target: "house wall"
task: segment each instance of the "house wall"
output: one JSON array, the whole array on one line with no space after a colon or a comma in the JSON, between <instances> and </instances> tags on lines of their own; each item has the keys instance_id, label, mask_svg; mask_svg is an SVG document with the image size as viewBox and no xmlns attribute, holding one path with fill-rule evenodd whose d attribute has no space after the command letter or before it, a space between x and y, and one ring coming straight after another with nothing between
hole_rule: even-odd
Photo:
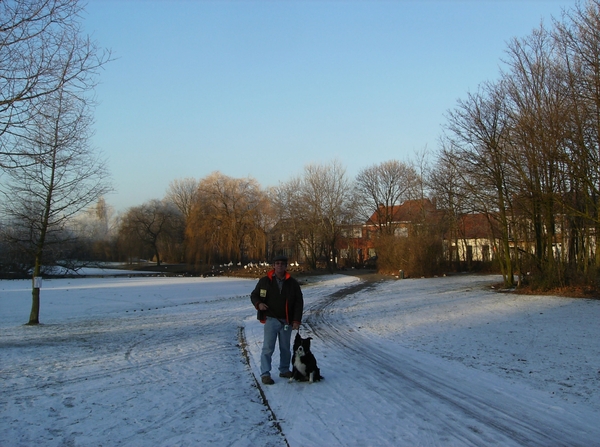
<instances>
[{"instance_id":1,"label":"house wall","mask_svg":"<svg viewBox=\"0 0 600 447\"><path fill-rule=\"evenodd\" d=\"M458 261L469 262L473 261L488 262L492 260L493 255L492 244L489 239L481 238L476 238L472 239L464 239L459 241L458 244L452 242L450 246L451 256L450 261Z\"/></svg>"}]
</instances>

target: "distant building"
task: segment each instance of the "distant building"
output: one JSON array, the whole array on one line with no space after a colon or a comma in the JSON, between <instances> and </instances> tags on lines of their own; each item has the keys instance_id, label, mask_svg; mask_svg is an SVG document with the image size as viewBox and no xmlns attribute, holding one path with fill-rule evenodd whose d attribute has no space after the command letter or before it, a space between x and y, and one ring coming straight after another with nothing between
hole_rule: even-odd
<instances>
[{"instance_id":1,"label":"distant building","mask_svg":"<svg viewBox=\"0 0 600 447\"><path fill-rule=\"evenodd\" d=\"M464 214L451 224L445 211L437 209L435 201L429 199L407 200L400 205L386 207L382 205L363 224L341 225L340 237L337 242L335 258L331 260L339 267L349 267L363 265L376 257L376 240L380 234L392 235L401 238L408 238L425 225L438 231L444 247L445 257L448 261L457 261L470 263L475 261L488 262L493 259L493 248L492 229L486 214ZM268 236L267 253L270 259L272 254L286 254L289 259L302 263L306 261L305 254L302 245L302 238L293 226L293 222L281 220L273 227Z\"/></svg>"},{"instance_id":2,"label":"distant building","mask_svg":"<svg viewBox=\"0 0 600 447\"><path fill-rule=\"evenodd\" d=\"M485 214L465 214L460 216L454 228L447 232L444 238L444 244L446 248L448 261L463 261L469 263L476 261L488 262L492 260L492 250L493 244L491 226L487 217Z\"/></svg>"}]
</instances>

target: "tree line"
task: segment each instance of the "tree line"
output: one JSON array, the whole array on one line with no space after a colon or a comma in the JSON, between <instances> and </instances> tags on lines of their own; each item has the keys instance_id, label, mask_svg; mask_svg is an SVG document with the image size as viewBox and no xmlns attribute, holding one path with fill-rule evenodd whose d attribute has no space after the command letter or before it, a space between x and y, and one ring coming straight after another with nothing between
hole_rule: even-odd
<instances>
[{"instance_id":1,"label":"tree line","mask_svg":"<svg viewBox=\"0 0 600 447\"><path fill-rule=\"evenodd\" d=\"M159 265L163 262L188 264L199 271L223 264L245 264L269 259L283 247L294 247L295 253L313 269L322 261L332 271L338 267L333 261L338 251L338 244L348 225L360 225L366 221L380 202L387 201L390 207L412 197L419 177L411 165L397 161L390 161L364 169L358 178L352 180L339 160L335 160L328 163L307 165L301 174L275 187L264 188L253 178L233 178L216 171L201 179L188 178L175 180L171 183L164 198L152 200L127 210L118 218L113 239L117 254L123 260L153 259ZM278 226L285 228L275 236L272 230ZM372 189L374 177L379 186L377 191ZM285 233L286 241L276 240Z\"/></svg>"},{"instance_id":2,"label":"tree line","mask_svg":"<svg viewBox=\"0 0 600 447\"><path fill-rule=\"evenodd\" d=\"M464 212L481 212L487 216L495 233L499 265L507 285L526 278L526 273L540 287L549 288L577 284L596 286L600 264L600 251L597 246L600 224L599 206L600 176L600 2L592 0L565 12L549 26L541 25L528 36L514 39L508 44L503 70L497 81L484 83L448 113L448 121L432 178L432 191L455 219Z\"/></svg>"}]
</instances>

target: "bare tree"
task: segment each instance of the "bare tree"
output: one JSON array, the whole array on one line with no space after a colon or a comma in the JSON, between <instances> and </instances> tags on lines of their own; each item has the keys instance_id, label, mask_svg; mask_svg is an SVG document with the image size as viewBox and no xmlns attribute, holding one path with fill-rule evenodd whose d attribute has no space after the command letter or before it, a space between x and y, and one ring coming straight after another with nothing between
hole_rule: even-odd
<instances>
[{"instance_id":1,"label":"bare tree","mask_svg":"<svg viewBox=\"0 0 600 447\"><path fill-rule=\"evenodd\" d=\"M166 199L174 204L179 210L187 221L191 213L198 191L198 187L199 183L196 179L188 177L183 179L177 179L171 182L167 191Z\"/></svg>"},{"instance_id":2,"label":"bare tree","mask_svg":"<svg viewBox=\"0 0 600 447\"><path fill-rule=\"evenodd\" d=\"M462 252L466 252L466 245L465 236L460 224L462 215L474 212L470 203L469 194L463 179L459 171L459 166L454 160L445 158L453 155L452 150L441 150L437 162L427 178L428 184L436 201L437 206L444 211L445 226L448 228L446 236L451 243L448 247L449 252L448 260L462 262L468 259L460 259L458 247L461 243L465 248ZM445 144L442 140L441 144Z\"/></svg>"},{"instance_id":3,"label":"bare tree","mask_svg":"<svg viewBox=\"0 0 600 447\"><path fill-rule=\"evenodd\" d=\"M182 216L178 209L169 202L153 199L139 206L130 208L122 218L119 233L120 239L130 241L126 246L137 252L137 256L143 255L145 250L149 250L159 268L165 257L165 253L177 251L173 247L182 243L184 229Z\"/></svg>"},{"instance_id":4,"label":"bare tree","mask_svg":"<svg viewBox=\"0 0 600 447\"><path fill-rule=\"evenodd\" d=\"M310 267L315 269L318 260L324 260L330 272L336 267L337 251L343 225L353 223L355 207L352 185L346 174L346 170L339 161L335 160L327 164L311 164L306 166L302 177L294 178L289 182L278 187L273 197L274 201L275 213L285 224L294 239L294 245L301 249Z\"/></svg>"},{"instance_id":5,"label":"bare tree","mask_svg":"<svg viewBox=\"0 0 600 447\"><path fill-rule=\"evenodd\" d=\"M586 273L589 265L595 264L596 271L600 269L600 250L598 249L597 236L600 232L600 50L600 0L591 0L583 4L578 4L572 12L566 13L562 22L556 24L555 37L561 50L560 57L565 73L565 83L567 87L571 108L566 125L570 131L570 144L566 144L569 184L569 192L566 204L573 216L573 236L569 242L569 250L571 262L576 262ZM595 258L591 257L595 248Z\"/></svg>"},{"instance_id":6,"label":"bare tree","mask_svg":"<svg viewBox=\"0 0 600 447\"><path fill-rule=\"evenodd\" d=\"M178 209L183 219L182 222L185 235L185 228L188 226L194 205L197 201L198 188L199 182L194 178L187 177L189 178L177 179L170 183L164 200L170 203ZM188 239L184 237L183 239L181 248L184 259L187 255L188 251L187 245Z\"/></svg>"},{"instance_id":7,"label":"bare tree","mask_svg":"<svg viewBox=\"0 0 600 447\"><path fill-rule=\"evenodd\" d=\"M501 86L488 83L481 86L480 91L474 94L469 94L467 100L461 100L455 109L448 113L448 145L443 148L443 158L446 163L451 163L456 167L452 170L460 176L462 186L472 199L477 211L485 213L490 221L494 220L498 223L490 227L499 228L500 233L493 239L501 242L494 248L499 255L498 259L506 286L514 286L514 265L511 255L510 239L511 205L512 192L509 179L510 174L509 161L511 155L509 138L511 129L506 104L506 98Z\"/></svg>"},{"instance_id":8,"label":"bare tree","mask_svg":"<svg viewBox=\"0 0 600 447\"><path fill-rule=\"evenodd\" d=\"M33 137L30 127L38 125L36 116L48 101L48 97L55 97L57 93L66 89L81 97L95 86L97 70L110 59L109 52L99 50L94 42L81 35L79 22L82 6L80 0L13 0L0 2L0 168L8 168L32 162L31 154L26 151L35 145L20 144L19 140Z\"/></svg>"},{"instance_id":9,"label":"bare tree","mask_svg":"<svg viewBox=\"0 0 600 447\"><path fill-rule=\"evenodd\" d=\"M525 38L513 40L509 45L507 63L510 70L503 78L511 124L512 155L507 161L511 172L515 175L513 191L517 200L514 204L524 216L532 223L536 270L544 271L553 278L562 281L563 276L560 258L554 255L554 246L557 241L556 216L564 215L560 197L564 195L564 144L567 136L564 116L568 116L569 108L560 66L557 62L555 41L547 30L542 26Z\"/></svg>"},{"instance_id":10,"label":"bare tree","mask_svg":"<svg viewBox=\"0 0 600 447\"><path fill-rule=\"evenodd\" d=\"M339 161L335 160L328 164L320 165L312 164L305 167L302 200L317 229L322 246L322 251L328 270L332 271L337 265L338 254L337 245L340 239L342 226L353 222L354 198L352 191L352 185L346 174L346 170Z\"/></svg>"},{"instance_id":11,"label":"bare tree","mask_svg":"<svg viewBox=\"0 0 600 447\"><path fill-rule=\"evenodd\" d=\"M32 248L34 261L33 276L32 307L29 324L39 324L40 293L38 280L47 243L64 239L66 222L76 213L90 204L109 189L106 182L107 172L104 163L88 146L91 121L91 103L88 95L97 83L97 72L109 59L109 53L99 51L95 43L81 34L79 22L82 9L79 0L14 0L0 2L0 168L7 172L8 182L2 184L3 204L6 218L11 222L15 242L27 244Z\"/></svg>"},{"instance_id":12,"label":"bare tree","mask_svg":"<svg viewBox=\"0 0 600 447\"><path fill-rule=\"evenodd\" d=\"M5 173L7 181L0 186L4 214L13 228L13 242L19 244L33 256L33 276L32 307L29 324L39 324L40 294L39 282L45 250L49 244L64 244L67 224L74 215L94 202L111 189L108 180L108 173L104 160L97 155L89 145L90 127L92 123L90 107L86 100L63 88L45 96L38 105L34 119L36 124L29 127L27 138L18 140L19 151L28 155L25 163L16 165Z\"/></svg>"},{"instance_id":13,"label":"bare tree","mask_svg":"<svg viewBox=\"0 0 600 447\"><path fill-rule=\"evenodd\" d=\"M307 250L306 240L309 235L306 229L307 225L307 218L304 214L301 197L302 191L302 177L296 176L284 183L281 183L269 190L269 198L273 208L274 221L268 226L271 230L269 245L270 254L281 253L286 252L287 255L297 260L306 259L311 259L310 253ZM313 260L311 266L315 264Z\"/></svg>"},{"instance_id":14,"label":"bare tree","mask_svg":"<svg viewBox=\"0 0 600 447\"><path fill-rule=\"evenodd\" d=\"M365 221L371 218L374 212L378 215L377 224L380 233L392 234L394 230L392 226L394 207L415 196L419 185L419 176L414 168L407 164L396 160L392 160L366 168L360 171L356 179L356 196L359 201L359 212Z\"/></svg>"}]
</instances>

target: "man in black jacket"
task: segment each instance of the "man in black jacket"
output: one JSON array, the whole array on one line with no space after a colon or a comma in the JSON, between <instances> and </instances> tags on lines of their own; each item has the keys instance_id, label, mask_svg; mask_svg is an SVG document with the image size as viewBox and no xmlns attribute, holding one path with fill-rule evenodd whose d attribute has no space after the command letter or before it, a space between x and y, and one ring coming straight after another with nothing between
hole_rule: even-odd
<instances>
[{"instance_id":1,"label":"man in black jacket","mask_svg":"<svg viewBox=\"0 0 600 447\"><path fill-rule=\"evenodd\" d=\"M270 374L272 356L275 350L275 345L278 340L280 354L279 377L289 378L292 374L290 370L291 358L291 336L292 330L298 330L301 323L303 308L303 295L299 284L287 271L287 256L276 256L273 261L273 269L260 279L251 294L251 300L257 311L257 317L264 325L264 335L261 356L261 379L263 384L274 384Z\"/></svg>"}]
</instances>

